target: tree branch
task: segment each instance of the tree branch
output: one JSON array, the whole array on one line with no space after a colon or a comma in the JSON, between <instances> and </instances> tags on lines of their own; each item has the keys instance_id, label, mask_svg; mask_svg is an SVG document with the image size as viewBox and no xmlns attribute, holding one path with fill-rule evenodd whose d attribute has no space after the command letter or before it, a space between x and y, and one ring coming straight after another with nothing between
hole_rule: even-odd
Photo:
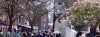
<instances>
[{"instance_id":1,"label":"tree branch","mask_svg":"<svg viewBox=\"0 0 100 37\"><path fill-rule=\"evenodd\" d=\"M19 10L16 11L14 10L16 12L13 13L14 15L18 13L21 13L21 11L26 11L23 9Z\"/></svg>"},{"instance_id":2,"label":"tree branch","mask_svg":"<svg viewBox=\"0 0 100 37\"><path fill-rule=\"evenodd\" d=\"M0 6L1 9L6 9L6 7L2 7Z\"/></svg>"},{"instance_id":3,"label":"tree branch","mask_svg":"<svg viewBox=\"0 0 100 37\"><path fill-rule=\"evenodd\" d=\"M17 19L23 15L21 15L17 17L12 20L13 22Z\"/></svg>"},{"instance_id":4,"label":"tree branch","mask_svg":"<svg viewBox=\"0 0 100 37\"><path fill-rule=\"evenodd\" d=\"M95 29L97 27L98 23L97 21L96 24L94 27Z\"/></svg>"},{"instance_id":5,"label":"tree branch","mask_svg":"<svg viewBox=\"0 0 100 37\"><path fill-rule=\"evenodd\" d=\"M6 9L7 12L9 16L10 19L11 17L11 15L9 11L10 11L9 8L9 3L8 5L8 9Z\"/></svg>"},{"instance_id":6,"label":"tree branch","mask_svg":"<svg viewBox=\"0 0 100 37\"><path fill-rule=\"evenodd\" d=\"M33 21L36 21L42 16L45 14L49 13L47 12L45 12L45 13L41 15L35 20Z\"/></svg>"},{"instance_id":7,"label":"tree branch","mask_svg":"<svg viewBox=\"0 0 100 37\"><path fill-rule=\"evenodd\" d=\"M10 25L3 23L0 19L1 24L8 26Z\"/></svg>"},{"instance_id":8,"label":"tree branch","mask_svg":"<svg viewBox=\"0 0 100 37\"><path fill-rule=\"evenodd\" d=\"M23 16L29 21L31 21L31 19L30 18L25 16L26 15L20 14Z\"/></svg>"}]
</instances>

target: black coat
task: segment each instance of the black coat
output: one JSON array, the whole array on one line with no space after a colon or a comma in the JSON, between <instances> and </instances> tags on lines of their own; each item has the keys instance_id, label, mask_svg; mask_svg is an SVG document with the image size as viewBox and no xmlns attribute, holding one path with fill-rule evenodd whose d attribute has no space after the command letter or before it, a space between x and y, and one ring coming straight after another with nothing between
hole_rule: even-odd
<instances>
[{"instance_id":1,"label":"black coat","mask_svg":"<svg viewBox=\"0 0 100 37\"><path fill-rule=\"evenodd\" d=\"M46 34L44 33L42 33L43 37L46 37Z\"/></svg>"}]
</instances>

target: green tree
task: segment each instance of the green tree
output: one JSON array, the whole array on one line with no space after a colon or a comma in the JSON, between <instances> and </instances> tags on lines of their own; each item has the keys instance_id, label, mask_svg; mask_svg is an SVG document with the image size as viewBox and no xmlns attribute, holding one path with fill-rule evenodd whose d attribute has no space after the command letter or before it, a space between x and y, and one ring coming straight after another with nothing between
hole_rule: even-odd
<instances>
[{"instance_id":1,"label":"green tree","mask_svg":"<svg viewBox=\"0 0 100 37\"><path fill-rule=\"evenodd\" d=\"M81 1L82 0L75 2L72 7L71 6L68 10L69 13L67 13L70 20L71 20L72 24L73 25L77 26L90 25L92 27L90 28L95 28L94 32L95 31L96 33L96 28L99 23L100 25L100 1L96 0L87 0Z\"/></svg>"}]
</instances>

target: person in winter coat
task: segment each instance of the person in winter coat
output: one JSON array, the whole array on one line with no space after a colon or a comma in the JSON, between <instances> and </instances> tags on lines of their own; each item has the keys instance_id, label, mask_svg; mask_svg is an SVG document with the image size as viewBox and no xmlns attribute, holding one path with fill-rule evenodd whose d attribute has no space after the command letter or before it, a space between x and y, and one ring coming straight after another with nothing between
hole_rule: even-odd
<instances>
[{"instance_id":1,"label":"person in winter coat","mask_svg":"<svg viewBox=\"0 0 100 37\"><path fill-rule=\"evenodd\" d=\"M46 34L44 30L42 34L44 36L42 37L46 37Z\"/></svg>"},{"instance_id":2,"label":"person in winter coat","mask_svg":"<svg viewBox=\"0 0 100 37\"><path fill-rule=\"evenodd\" d=\"M18 29L16 33L15 31L15 35L19 36L19 31Z\"/></svg>"},{"instance_id":3,"label":"person in winter coat","mask_svg":"<svg viewBox=\"0 0 100 37\"><path fill-rule=\"evenodd\" d=\"M53 35L50 31L50 37L53 37Z\"/></svg>"},{"instance_id":4,"label":"person in winter coat","mask_svg":"<svg viewBox=\"0 0 100 37\"><path fill-rule=\"evenodd\" d=\"M23 37L27 37L27 34L25 33L24 32Z\"/></svg>"},{"instance_id":5,"label":"person in winter coat","mask_svg":"<svg viewBox=\"0 0 100 37\"><path fill-rule=\"evenodd\" d=\"M76 36L77 37L82 37L81 34L82 36L82 32L78 32Z\"/></svg>"},{"instance_id":6,"label":"person in winter coat","mask_svg":"<svg viewBox=\"0 0 100 37\"><path fill-rule=\"evenodd\" d=\"M60 32L58 35L60 37L62 37Z\"/></svg>"},{"instance_id":7,"label":"person in winter coat","mask_svg":"<svg viewBox=\"0 0 100 37\"><path fill-rule=\"evenodd\" d=\"M38 37L43 37L43 36L40 31L38 35L36 36Z\"/></svg>"}]
</instances>

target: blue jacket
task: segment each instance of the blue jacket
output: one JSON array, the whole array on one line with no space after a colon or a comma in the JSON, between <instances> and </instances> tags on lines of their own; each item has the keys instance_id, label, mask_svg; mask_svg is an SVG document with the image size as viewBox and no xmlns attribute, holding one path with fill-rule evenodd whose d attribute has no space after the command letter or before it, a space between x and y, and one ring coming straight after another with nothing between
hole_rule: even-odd
<instances>
[{"instance_id":1,"label":"blue jacket","mask_svg":"<svg viewBox=\"0 0 100 37\"><path fill-rule=\"evenodd\" d=\"M43 35L39 33L37 36L38 37L43 37Z\"/></svg>"},{"instance_id":2,"label":"blue jacket","mask_svg":"<svg viewBox=\"0 0 100 37\"><path fill-rule=\"evenodd\" d=\"M19 33L15 32L15 35L19 36Z\"/></svg>"},{"instance_id":3,"label":"blue jacket","mask_svg":"<svg viewBox=\"0 0 100 37\"><path fill-rule=\"evenodd\" d=\"M31 34L27 33L28 37L30 37L30 35Z\"/></svg>"},{"instance_id":4,"label":"blue jacket","mask_svg":"<svg viewBox=\"0 0 100 37\"><path fill-rule=\"evenodd\" d=\"M53 37L53 34L50 34L51 37Z\"/></svg>"}]
</instances>

